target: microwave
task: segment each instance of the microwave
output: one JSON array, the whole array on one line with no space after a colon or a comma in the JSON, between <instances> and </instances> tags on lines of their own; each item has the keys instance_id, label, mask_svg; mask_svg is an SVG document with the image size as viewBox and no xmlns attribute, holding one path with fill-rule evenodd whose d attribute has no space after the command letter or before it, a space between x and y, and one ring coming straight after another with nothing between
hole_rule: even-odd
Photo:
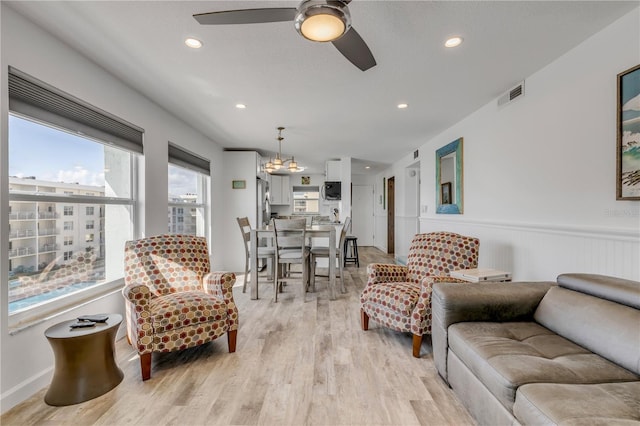
<instances>
[{"instance_id":1,"label":"microwave","mask_svg":"<svg viewBox=\"0 0 640 426\"><path fill-rule=\"evenodd\" d=\"M341 181L326 181L322 189L322 197L326 200L341 200Z\"/></svg>"}]
</instances>

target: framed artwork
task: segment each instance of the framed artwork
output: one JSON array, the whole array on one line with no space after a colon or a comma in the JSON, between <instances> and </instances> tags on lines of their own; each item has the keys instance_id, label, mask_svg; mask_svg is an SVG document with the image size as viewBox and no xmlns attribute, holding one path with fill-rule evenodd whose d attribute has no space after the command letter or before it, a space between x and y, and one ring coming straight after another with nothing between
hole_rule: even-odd
<instances>
[{"instance_id":1,"label":"framed artwork","mask_svg":"<svg viewBox=\"0 0 640 426\"><path fill-rule=\"evenodd\" d=\"M441 184L441 196L442 204L451 204L451 182L446 182Z\"/></svg>"},{"instance_id":2,"label":"framed artwork","mask_svg":"<svg viewBox=\"0 0 640 426\"><path fill-rule=\"evenodd\" d=\"M640 200L640 65L638 65L617 75L617 153L616 200Z\"/></svg>"},{"instance_id":3,"label":"framed artwork","mask_svg":"<svg viewBox=\"0 0 640 426\"><path fill-rule=\"evenodd\" d=\"M304 185L310 185L311 181L310 176L301 176L301 184Z\"/></svg>"},{"instance_id":4,"label":"framed artwork","mask_svg":"<svg viewBox=\"0 0 640 426\"><path fill-rule=\"evenodd\" d=\"M232 180L232 189L246 189L246 180Z\"/></svg>"}]
</instances>

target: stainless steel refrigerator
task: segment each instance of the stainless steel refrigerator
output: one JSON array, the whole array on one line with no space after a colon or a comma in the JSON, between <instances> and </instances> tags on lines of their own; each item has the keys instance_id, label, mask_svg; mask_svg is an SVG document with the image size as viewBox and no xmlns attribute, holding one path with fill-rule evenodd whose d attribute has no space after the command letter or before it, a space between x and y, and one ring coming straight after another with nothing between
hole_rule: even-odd
<instances>
[{"instance_id":1,"label":"stainless steel refrigerator","mask_svg":"<svg viewBox=\"0 0 640 426\"><path fill-rule=\"evenodd\" d=\"M265 225L269 223L271 214L270 206L269 193L269 182L266 180L257 177L257 216L257 226Z\"/></svg>"}]
</instances>

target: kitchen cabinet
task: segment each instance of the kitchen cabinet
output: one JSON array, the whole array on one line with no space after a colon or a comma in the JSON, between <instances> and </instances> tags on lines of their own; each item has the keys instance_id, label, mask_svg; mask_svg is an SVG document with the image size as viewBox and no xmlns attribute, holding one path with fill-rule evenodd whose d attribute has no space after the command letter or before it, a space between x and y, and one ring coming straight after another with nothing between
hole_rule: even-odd
<instances>
[{"instance_id":1,"label":"kitchen cabinet","mask_svg":"<svg viewBox=\"0 0 640 426\"><path fill-rule=\"evenodd\" d=\"M325 181L341 181L341 161L327 161L325 164Z\"/></svg>"},{"instance_id":2,"label":"kitchen cabinet","mask_svg":"<svg viewBox=\"0 0 640 426\"><path fill-rule=\"evenodd\" d=\"M290 177L286 175L271 175L270 194L270 201L272 205L290 205L291 201L291 196Z\"/></svg>"}]
</instances>

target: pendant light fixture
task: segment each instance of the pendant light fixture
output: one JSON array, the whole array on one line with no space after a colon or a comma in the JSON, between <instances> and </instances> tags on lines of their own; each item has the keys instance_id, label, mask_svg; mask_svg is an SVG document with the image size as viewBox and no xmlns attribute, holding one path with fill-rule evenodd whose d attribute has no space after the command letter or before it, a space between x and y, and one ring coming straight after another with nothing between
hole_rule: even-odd
<instances>
[{"instance_id":1,"label":"pendant light fixture","mask_svg":"<svg viewBox=\"0 0 640 426\"><path fill-rule=\"evenodd\" d=\"M284 139L281 132L286 128L282 127L277 127L278 135L276 139L278 140L278 152L273 160L270 158L268 162L264 166L264 170L269 173L272 173L281 169L284 169L286 164L286 169L290 172L298 172L303 170L303 168L299 167L293 156L290 158L283 159L281 152L281 144Z\"/></svg>"}]
</instances>

